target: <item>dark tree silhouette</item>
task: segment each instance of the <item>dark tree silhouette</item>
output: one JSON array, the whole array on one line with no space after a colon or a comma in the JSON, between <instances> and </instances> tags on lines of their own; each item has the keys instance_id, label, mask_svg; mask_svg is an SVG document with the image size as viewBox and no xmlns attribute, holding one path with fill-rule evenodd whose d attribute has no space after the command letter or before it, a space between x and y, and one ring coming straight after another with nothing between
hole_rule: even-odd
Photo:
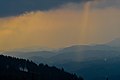
<instances>
[{"instance_id":1,"label":"dark tree silhouette","mask_svg":"<svg viewBox=\"0 0 120 80\"><path fill-rule=\"evenodd\" d=\"M79 78L75 75L77 74L71 74L67 72L65 72L63 68L61 69L59 69L53 66L54 67L50 67L46 64L47 65L41 64L38 65L31 61L23 59L20 59L13 57L8 56L0 55L0 80L83 80L80 76Z\"/></svg>"}]
</instances>

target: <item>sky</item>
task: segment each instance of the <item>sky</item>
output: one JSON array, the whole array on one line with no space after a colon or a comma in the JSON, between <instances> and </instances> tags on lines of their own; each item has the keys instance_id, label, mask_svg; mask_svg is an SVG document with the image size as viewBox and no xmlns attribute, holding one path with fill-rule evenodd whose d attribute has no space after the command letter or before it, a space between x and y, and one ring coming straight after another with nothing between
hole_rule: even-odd
<instances>
[{"instance_id":1,"label":"sky","mask_svg":"<svg viewBox=\"0 0 120 80\"><path fill-rule=\"evenodd\" d=\"M59 48L74 45L76 45L81 44L79 45L88 44L100 44L108 42L119 37L120 37L120 0L98 0L94 1L80 0L33 0L0 0L0 49L8 49L21 48L35 46L45 47L54 48Z\"/></svg>"}]
</instances>

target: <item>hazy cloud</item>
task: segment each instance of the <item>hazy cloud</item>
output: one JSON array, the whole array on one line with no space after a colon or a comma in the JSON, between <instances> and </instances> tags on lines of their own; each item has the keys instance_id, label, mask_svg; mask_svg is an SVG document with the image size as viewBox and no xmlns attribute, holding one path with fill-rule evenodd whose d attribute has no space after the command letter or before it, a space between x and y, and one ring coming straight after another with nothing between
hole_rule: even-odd
<instances>
[{"instance_id":1,"label":"hazy cloud","mask_svg":"<svg viewBox=\"0 0 120 80\"><path fill-rule=\"evenodd\" d=\"M0 17L13 16L22 14L26 12L37 11L37 10L44 11L46 10L58 8L60 6L64 4L72 2L77 2L86 1L88 0L0 0Z\"/></svg>"},{"instance_id":2,"label":"hazy cloud","mask_svg":"<svg viewBox=\"0 0 120 80\"><path fill-rule=\"evenodd\" d=\"M84 29L84 24L85 17L83 17L85 11L78 8L83 7L79 4L68 4L60 8L55 10L43 11L35 11L29 12L19 16L15 16L11 17L3 18L0 19L0 38L1 36L0 43L0 48L6 49L7 48L19 48L24 47L37 45L40 46L45 46L54 48L63 47L76 44L83 44L100 43L104 43L109 41L117 37L120 37L120 13L120 9L113 7L101 8L92 10L87 14L89 17L87 24L88 25L87 28ZM83 30L82 32L81 34L81 30Z\"/></svg>"}]
</instances>

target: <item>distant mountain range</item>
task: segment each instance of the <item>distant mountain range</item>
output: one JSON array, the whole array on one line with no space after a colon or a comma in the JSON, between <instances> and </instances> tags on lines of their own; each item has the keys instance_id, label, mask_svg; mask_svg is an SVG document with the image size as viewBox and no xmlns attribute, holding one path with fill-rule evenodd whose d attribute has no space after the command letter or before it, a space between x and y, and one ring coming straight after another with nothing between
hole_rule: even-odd
<instances>
[{"instance_id":1,"label":"distant mountain range","mask_svg":"<svg viewBox=\"0 0 120 80\"><path fill-rule=\"evenodd\" d=\"M107 43L107 45L115 47L120 47L120 38L116 38L118 39L115 39Z\"/></svg>"},{"instance_id":2,"label":"distant mountain range","mask_svg":"<svg viewBox=\"0 0 120 80\"><path fill-rule=\"evenodd\" d=\"M76 45L64 48L57 51L42 51L24 52L14 52L16 55L17 56L27 58L33 61L38 64L41 63L47 63L47 64L56 66L60 68L62 68L62 67L69 72L77 73L78 75L82 75L85 79L86 80L105 80L105 77L108 76L109 76L110 80L120 80L120 61L120 39L116 39L108 43L100 45ZM13 52L9 52L6 54L12 54ZM20 55L17 55L18 53Z\"/></svg>"}]
</instances>

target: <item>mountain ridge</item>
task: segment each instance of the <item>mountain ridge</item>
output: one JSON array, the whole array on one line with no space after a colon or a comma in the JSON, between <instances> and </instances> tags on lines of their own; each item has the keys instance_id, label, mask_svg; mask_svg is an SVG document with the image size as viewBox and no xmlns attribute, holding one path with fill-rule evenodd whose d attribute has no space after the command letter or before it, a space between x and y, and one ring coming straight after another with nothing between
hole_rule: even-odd
<instances>
[{"instance_id":1,"label":"mountain ridge","mask_svg":"<svg viewBox=\"0 0 120 80\"><path fill-rule=\"evenodd\" d=\"M54 67L49 67L48 65L40 64L38 65L33 62L28 60L22 59L17 58L8 56L0 55L0 80L84 80L80 77L78 78L75 74L71 74L67 72L65 72L63 68L61 69L59 69L53 66Z\"/></svg>"}]
</instances>

